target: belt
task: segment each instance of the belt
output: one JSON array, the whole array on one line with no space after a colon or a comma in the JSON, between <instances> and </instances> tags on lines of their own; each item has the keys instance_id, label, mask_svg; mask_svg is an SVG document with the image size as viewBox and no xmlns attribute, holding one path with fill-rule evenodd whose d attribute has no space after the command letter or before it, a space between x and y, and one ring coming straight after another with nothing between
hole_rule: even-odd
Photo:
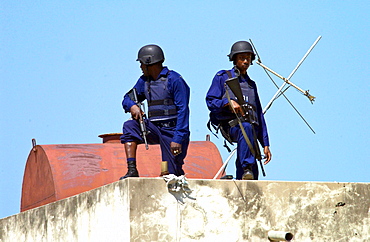
<instances>
[{"instance_id":1,"label":"belt","mask_svg":"<svg viewBox=\"0 0 370 242\"><path fill-rule=\"evenodd\" d=\"M171 110L166 109L164 110L159 110L149 111L148 113L149 117L164 116L168 116L177 114L177 110L175 109L169 109Z\"/></svg>"},{"instance_id":2,"label":"belt","mask_svg":"<svg viewBox=\"0 0 370 242\"><path fill-rule=\"evenodd\" d=\"M161 100L156 100L148 102L148 106L161 105L173 105L174 103L172 99L165 99Z\"/></svg>"},{"instance_id":3,"label":"belt","mask_svg":"<svg viewBox=\"0 0 370 242\"><path fill-rule=\"evenodd\" d=\"M227 123L231 126L229 127L233 127L237 125L238 125L238 120L237 118L232 120L231 120ZM248 119L243 116L239 118L241 122L250 122Z\"/></svg>"},{"instance_id":4,"label":"belt","mask_svg":"<svg viewBox=\"0 0 370 242\"><path fill-rule=\"evenodd\" d=\"M152 121L156 126L163 127L175 127L177 123L177 120L165 120L163 121Z\"/></svg>"}]
</instances>

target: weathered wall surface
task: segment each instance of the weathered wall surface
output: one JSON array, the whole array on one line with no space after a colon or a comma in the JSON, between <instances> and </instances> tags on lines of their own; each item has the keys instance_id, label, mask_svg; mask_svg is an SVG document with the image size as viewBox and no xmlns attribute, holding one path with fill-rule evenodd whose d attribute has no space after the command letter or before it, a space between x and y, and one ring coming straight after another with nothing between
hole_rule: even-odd
<instances>
[{"instance_id":1,"label":"weathered wall surface","mask_svg":"<svg viewBox=\"0 0 370 242\"><path fill-rule=\"evenodd\" d=\"M163 178L131 178L101 187L69 198L5 218L0 220L0 241L144 241L268 241L267 234L270 230L293 232L295 241L370 241L370 183L335 183L301 182L249 181L219 180L188 180L189 187L193 190L191 194L169 192Z\"/></svg>"}]
</instances>

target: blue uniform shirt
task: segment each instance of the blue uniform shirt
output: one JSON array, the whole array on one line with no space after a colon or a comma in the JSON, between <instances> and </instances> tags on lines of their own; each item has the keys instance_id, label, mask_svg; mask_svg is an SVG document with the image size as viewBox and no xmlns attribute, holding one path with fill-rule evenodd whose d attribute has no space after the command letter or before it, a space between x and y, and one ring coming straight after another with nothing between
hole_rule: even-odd
<instances>
[{"instance_id":1,"label":"blue uniform shirt","mask_svg":"<svg viewBox=\"0 0 370 242\"><path fill-rule=\"evenodd\" d=\"M225 70L221 70L216 74L214 78L206 96L206 100L207 106L211 113L218 114L224 113L226 114L231 112L228 107L224 107L228 102L228 98L223 98L225 93L225 89L224 87L225 81L229 78ZM256 108L257 114L259 121L259 126L257 126L257 137L262 146L269 146L269 140L268 135L267 128L262 110L262 109L255 82L250 79L248 75L246 75L245 79L239 76L239 82L248 82L248 84L252 86L255 92L256 102L257 107ZM229 70L234 78L235 77L235 73L234 69Z\"/></svg>"},{"instance_id":2,"label":"blue uniform shirt","mask_svg":"<svg viewBox=\"0 0 370 242\"><path fill-rule=\"evenodd\" d=\"M157 80L162 77L167 75L168 81L168 88L173 98L177 111L177 122L176 127L172 141L181 144L183 140L188 138L190 133L189 128L189 108L190 90L188 86L182 77L176 72L168 69L167 67L164 67L157 78ZM144 101L146 98L144 93L145 89L145 82L149 79L142 75L138 80L134 87L137 91L139 101ZM129 96L128 94L125 94L122 104L123 108L126 112L130 112L130 109L135 103Z\"/></svg>"}]
</instances>

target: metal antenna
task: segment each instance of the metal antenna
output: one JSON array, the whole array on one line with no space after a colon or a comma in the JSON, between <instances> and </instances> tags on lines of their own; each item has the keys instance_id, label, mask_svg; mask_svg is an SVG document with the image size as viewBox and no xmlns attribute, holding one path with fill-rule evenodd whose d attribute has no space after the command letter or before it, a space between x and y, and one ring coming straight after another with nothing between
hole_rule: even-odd
<instances>
[{"instance_id":1,"label":"metal antenna","mask_svg":"<svg viewBox=\"0 0 370 242\"><path fill-rule=\"evenodd\" d=\"M289 79L286 78L274 71L270 68L259 62L256 63L258 64L264 68L266 70L270 72L278 77L283 80L284 80L284 82L295 88L299 91L304 95L308 97L312 104L315 99L315 97L311 95L310 96L309 90L306 90L306 91L300 88L289 80ZM275 94L277 95L282 90L277 90L279 91ZM272 98L275 99L277 98ZM270 105L271 107L271 104Z\"/></svg>"},{"instance_id":2,"label":"metal antenna","mask_svg":"<svg viewBox=\"0 0 370 242\"><path fill-rule=\"evenodd\" d=\"M251 39L249 39L252 46L256 53L257 57L257 64L258 64L263 67L263 68L265 72L273 83L278 89L278 90L274 96L268 104L263 111L263 113L267 113L265 112L270 108L272 104L276 99L282 95L297 113L314 134L315 134L315 132L305 119L295 107L292 103L287 97L284 93L291 85L310 99L311 103L314 101L315 97L309 94L309 91L304 91L289 81L289 80L294 74L309 54L316 45L321 38L321 36L320 35L317 39L304 56L289 76L288 78L285 78L273 71L269 68L263 65L260 57ZM268 71L269 71L274 74L280 78L284 80L284 81L283 85L279 88L275 81L273 79L270 75ZM282 90L286 84L290 84L289 85L283 92Z\"/></svg>"},{"instance_id":3,"label":"metal antenna","mask_svg":"<svg viewBox=\"0 0 370 242\"><path fill-rule=\"evenodd\" d=\"M265 70L267 70L276 75L280 78L284 80L284 82L280 88L278 90L270 101L266 106L263 111L265 113L271 106L274 101L288 89L287 87L283 92L282 90L285 86L286 84L290 84L290 86L288 87L292 86L294 87L308 97L312 103L314 100L316 98L310 95L309 95L308 91L304 91L291 83L290 83L290 79L295 73L303 62L313 49L321 38L321 36L319 36L300 61L295 68L288 77L289 78L285 78L274 72L269 68L268 68L265 66L261 65L262 64L261 62L257 62L257 64L260 64Z\"/></svg>"},{"instance_id":4,"label":"metal antenna","mask_svg":"<svg viewBox=\"0 0 370 242\"><path fill-rule=\"evenodd\" d=\"M297 66L296 69L298 69L298 68L302 63L304 60L316 45L321 38L321 36L319 36L310 48ZM275 99L275 100L279 97L286 91L287 91L287 88L288 90L290 86L291 85L287 86L284 90L279 93L279 94ZM284 83L280 89L278 90L280 90L284 87L285 83Z\"/></svg>"}]
</instances>

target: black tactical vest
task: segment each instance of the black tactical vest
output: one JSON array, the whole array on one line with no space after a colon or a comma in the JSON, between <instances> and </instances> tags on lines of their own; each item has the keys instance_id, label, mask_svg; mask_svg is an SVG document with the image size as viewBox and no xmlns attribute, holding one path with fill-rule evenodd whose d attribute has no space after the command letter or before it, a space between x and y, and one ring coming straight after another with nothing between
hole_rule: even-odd
<instances>
[{"instance_id":1,"label":"black tactical vest","mask_svg":"<svg viewBox=\"0 0 370 242\"><path fill-rule=\"evenodd\" d=\"M160 121L177 118L177 112L176 107L174 104L173 96L170 92L168 88L168 77L169 71L166 76L162 77L157 80L151 80L145 82L145 95L148 102L148 114L149 120L154 121Z\"/></svg>"}]
</instances>

